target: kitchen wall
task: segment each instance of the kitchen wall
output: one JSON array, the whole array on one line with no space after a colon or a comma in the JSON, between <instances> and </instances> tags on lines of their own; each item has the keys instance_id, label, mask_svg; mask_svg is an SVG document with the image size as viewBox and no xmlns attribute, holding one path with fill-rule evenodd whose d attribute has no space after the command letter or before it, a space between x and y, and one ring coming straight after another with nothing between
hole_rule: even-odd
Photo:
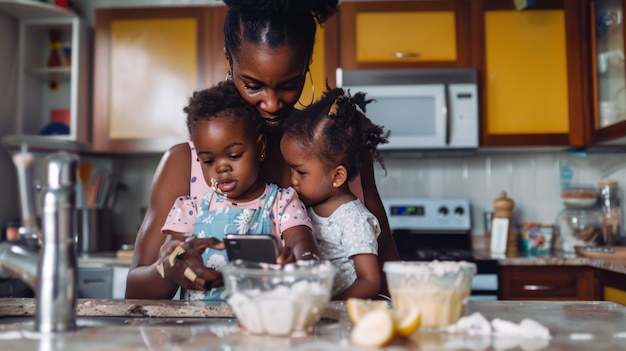
<instances>
[{"instance_id":1,"label":"kitchen wall","mask_svg":"<svg viewBox=\"0 0 626 351\"><path fill-rule=\"evenodd\" d=\"M572 175L570 182L595 186L599 180L609 178L619 180L621 190L626 188L626 154L590 154L540 150L530 151L496 151L482 150L475 154L456 157L445 156L408 159L387 157L385 161L386 173L380 166L376 167L377 184L382 197L461 197L471 200L473 215L473 233L480 236L483 232L482 211L492 210L493 201L504 190L515 202L514 216L517 222L536 222L552 224L563 207L560 197L561 170L568 167ZM141 219L141 208L147 205L151 179L161 155L151 155L117 160L117 168L124 170L120 180L129 186L129 190L121 194L116 206L118 235L125 235L124 241L132 241Z\"/></svg>"},{"instance_id":2,"label":"kitchen wall","mask_svg":"<svg viewBox=\"0 0 626 351\"><path fill-rule=\"evenodd\" d=\"M626 154L592 154L566 153L553 150L507 150L496 151L482 150L473 155L402 159L387 157L385 162L387 171L377 166L376 171L378 187L382 197L466 197L472 202L474 234L483 233L482 212L491 209L493 200L504 190L516 201L515 216L517 221L553 223L562 207L559 195L560 169L568 166L573 174L573 182L595 185L599 179L610 178L618 180L623 190L626 186ZM142 208L147 207L152 178L161 155L150 154L121 156L103 162L105 166L114 170L120 183L127 186L127 190L120 191L114 209L115 214L113 235L116 243L132 243L142 218ZM0 113L0 137L12 133L15 112L16 60L15 52L11 50L0 50ZM9 154L0 147L0 190L4 201L0 202L0 227L6 220L20 216L17 201L15 173ZM80 4L89 23L93 23L94 11L97 7L137 6L157 3L163 5L218 4L223 2L214 0L81 0ZM13 19L0 13L0 40L4 47L17 47L17 25Z\"/></svg>"},{"instance_id":3,"label":"kitchen wall","mask_svg":"<svg viewBox=\"0 0 626 351\"><path fill-rule=\"evenodd\" d=\"M406 159L386 158L387 173L378 166L376 170L378 187L382 197L466 197L472 202L474 234L483 233L482 211L491 210L493 201L504 190L516 203L515 212L516 220L546 223L553 223L563 206L560 200L560 168L569 166L573 175L572 182L595 185L601 178L616 178L624 189L626 185L626 155L616 154L583 154L534 149L522 152L518 150L500 151L481 151L475 154L455 157L439 157ZM121 242L132 242L142 218L142 208L147 206L152 177L161 155L145 155L119 158L115 160L115 169L120 170L119 181L128 186L128 190L120 193L115 206L115 232ZM95 9L100 7L204 5L223 5L221 0L79 0L84 16L93 25Z\"/></svg>"},{"instance_id":4,"label":"kitchen wall","mask_svg":"<svg viewBox=\"0 0 626 351\"><path fill-rule=\"evenodd\" d=\"M0 138L13 133L16 112L17 60L17 55L16 51L9 48L17 48L17 31L18 27L16 21L12 18L0 12L0 42L3 48L0 52L0 93ZM4 226L7 220L11 220L19 217L19 210L18 199L16 189L16 172L8 152L0 146L0 194L2 194L2 201L0 201L0 229L4 229Z\"/></svg>"}]
</instances>

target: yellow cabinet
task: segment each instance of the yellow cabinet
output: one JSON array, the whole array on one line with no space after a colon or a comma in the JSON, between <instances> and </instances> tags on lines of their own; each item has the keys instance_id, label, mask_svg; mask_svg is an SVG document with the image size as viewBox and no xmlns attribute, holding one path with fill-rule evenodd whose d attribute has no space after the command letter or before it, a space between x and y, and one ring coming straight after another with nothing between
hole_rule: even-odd
<instances>
[{"instance_id":1,"label":"yellow cabinet","mask_svg":"<svg viewBox=\"0 0 626 351\"><path fill-rule=\"evenodd\" d=\"M578 35L581 5L580 1L542 1L540 8L529 8L522 11L516 10L512 2L508 4L492 0L479 0L476 5L480 7L477 32L480 37L476 40L482 48L482 113L483 117L482 146L584 146L584 126L585 107L582 84L582 43Z\"/></svg>"},{"instance_id":2,"label":"yellow cabinet","mask_svg":"<svg viewBox=\"0 0 626 351\"><path fill-rule=\"evenodd\" d=\"M299 100L295 107L300 109L310 104L320 98L325 91L327 82L331 86L335 87L335 79L334 74L336 66L336 61L331 57L326 56L327 51L333 52L332 48L336 41L336 27L334 22L323 27L318 27L316 35L312 59L311 63L309 67L311 74L307 75L305 84Z\"/></svg>"},{"instance_id":3,"label":"yellow cabinet","mask_svg":"<svg viewBox=\"0 0 626 351\"><path fill-rule=\"evenodd\" d=\"M117 152L162 152L173 144L187 140L188 134L183 109L193 91L216 83L224 78L226 70L224 62L222 29L225 7L179 7L175 8L109 9L96 10L96 56L95 60L93 144L94 151Z\"/></svg>"},{"instance_id":4,"label":"yellow cabinet","mask_svg":"<svg viewBox=\"0 0 626 351\"><path fill-rule=\"evenodd\" d=\"M341 67L346 69L392 67L442 67L467 66L470 62L470 1L386 1L384 2L343 2L340 7L341 58L340 63Z\"/></svg>"},{"instance_id":5,"label":"yellow cabinet","mask_svg":"<svg viewBox=\"0 0 626 351\"><path fill-rule=\"evenodd\" d=\"M603 297L603 301L609 301L618 303L626 306L626 275L622 273L618 273L613 271L599 270L601 279L600 281L602 289Z\"/></svg>"}]
</instances>

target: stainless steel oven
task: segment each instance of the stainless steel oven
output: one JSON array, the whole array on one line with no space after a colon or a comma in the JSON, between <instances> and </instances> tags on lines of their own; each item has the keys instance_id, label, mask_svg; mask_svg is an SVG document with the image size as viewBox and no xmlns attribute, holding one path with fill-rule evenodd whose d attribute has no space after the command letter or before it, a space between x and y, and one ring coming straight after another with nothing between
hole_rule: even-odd
<instances>
[{"instance_id":1,"label":"stainless steel oven","mask_svg":"<svg viewBox=\"0 0 626 351\"><path fill-rule=\"evenodd\" d=\"M382 198L395 242L402 260L413 261L448 260L462 260L473 262L477 265L477 273L473 280L470 299L479 300L496 300L498 295L497 260L493 259L473 250L471 232L471 205L469 200L461 198Z\"/></svg>"}]
</instances>

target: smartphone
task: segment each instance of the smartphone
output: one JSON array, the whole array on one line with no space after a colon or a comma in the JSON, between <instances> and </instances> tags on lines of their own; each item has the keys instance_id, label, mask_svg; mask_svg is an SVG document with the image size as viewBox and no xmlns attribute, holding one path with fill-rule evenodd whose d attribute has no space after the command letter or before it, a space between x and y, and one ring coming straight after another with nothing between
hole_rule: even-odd
<instances>
[{"instance_id":1,"label":"smartphone","mask_svg":"<svg viewBox=\"0 0 626 351\"><path fill-rule=\"evenodd\" d=\"M224 240L229 260L234 260L239 259L254 262L261 262L275 264L279 251L277 241L273 235L249 235L227 234Z\"/></svg>"}]
</instances>

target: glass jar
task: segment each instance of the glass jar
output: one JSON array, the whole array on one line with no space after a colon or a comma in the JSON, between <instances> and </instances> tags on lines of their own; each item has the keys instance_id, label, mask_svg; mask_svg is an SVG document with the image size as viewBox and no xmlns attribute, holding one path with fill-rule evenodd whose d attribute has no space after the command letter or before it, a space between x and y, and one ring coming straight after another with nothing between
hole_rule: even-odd
<instances>
[{"instance_id":1,"label":"glass jar","mask_svg":"<svg viewBox=\"0 0 626 351\"><path fill-rule=\"evenodd\" d=\"M567 208L562 210L557 219L555 245L555 249L567 253L575 253L575 246L596 246L603 243L602 234L602 219L601 212L595 208Z\"/></svg>"},{"instance_id":2,"label":"glass jar","mask_svg":"<svg viewBox=\"0 0 626 351\"><path fill-rule=\"evenodd\" d=\"M618 243L621 237L621 211L619 191L618 182L614 180L603 180L598 183L600 204L603 222L602 229L602 237L604 245L613 245Z\"/></svg>"},{"instance_id":3,"label":"glass jar","mask_svg":"<svg viewBox=\"0 0 626 351\"><path fill-rule=\"evenodd\" d=\"M603 243L602 227L603 221L601 212L597 205L597 190L592 186L573 186L562 191L561 195L565 208L559 213L555 227L555 250L568 254L575 254L575 246L596 246Z\"/></svg>"}]
</instances>

